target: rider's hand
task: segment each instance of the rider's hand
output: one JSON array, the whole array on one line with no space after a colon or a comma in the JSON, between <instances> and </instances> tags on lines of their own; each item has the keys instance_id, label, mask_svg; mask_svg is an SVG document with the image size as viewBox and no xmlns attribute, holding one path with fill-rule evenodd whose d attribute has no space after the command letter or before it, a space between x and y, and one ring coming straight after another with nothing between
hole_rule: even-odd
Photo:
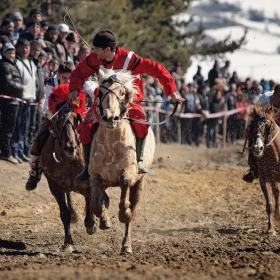
<instances>
[{"instance_id":1,"label":"rider's hand","mask_svg":"<svg viewBox=\"0 0 280 280\"><path fill-rule=\"evenodd\" d=\"M76 100L76 99L78 95L78 91L75 90L71 92L69 96L70 101L72 101Z\"/></svg>"},{"instance_id":2,"label":"rider's hand","mask_svg":"<svg viewBox=\"0 0 280 280\"><path fill-rule=\"evenodd\" d=\"M175 92L174 92L170 95L171 98L175 103L179 102L180 104L185 101L185 99L181 97Z\"/></svg>"}]
</instances>

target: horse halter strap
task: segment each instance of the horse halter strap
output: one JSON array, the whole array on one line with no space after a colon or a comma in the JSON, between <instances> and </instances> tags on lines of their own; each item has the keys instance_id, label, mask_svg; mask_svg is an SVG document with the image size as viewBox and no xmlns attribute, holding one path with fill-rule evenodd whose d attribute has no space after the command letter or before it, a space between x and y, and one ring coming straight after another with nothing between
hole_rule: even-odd
<instances>
[{"instance_id":1,"label":"horse halter strap","mask_svg":"<svg viewBox=\"0 0 280 280\"><path fill-rule=\"evenodd\" d=\"M102 116L104 115L103 111L102 102L107 95L109 94L113 94L117 99L123 108L121 112L120 117L122 119L127 111L128 107L128 101L130 98L130 93L123 83L122 83L117 79L116 78L114 74L107 79L102 82L102 85L99 86L99 88L103 88L107 90L107 91L103 96L103 94L99 89L99 101L100 99L99 107L100 115ZM106 83L109 82L111 86L113 83L117 83L121 85L125 89L126 93L126 98L127 102L126 103L117 96L117 94L112 90L107 87L104 86L105 82Z\"/></svg>"},{"instance_id":2,"label":"horse halter strap","mask_svg":"<svg viewBox=\"0 0 280 280\"><path fill-rule=\"evenodd\" d=\"M263 142L264 140L265 147L266 147L272 144L272 143L278 134L279 132L279 127L277 127L277 132L272 139L268 140L270 139L272 134L275 129L273 122L265 117L259 119L257 133L257 138L260 138ZM261 130L263 126L265 126L266 123L271 123L269 134L266 138L264 137L263 136Z\"/></svg>"}]
</instances>

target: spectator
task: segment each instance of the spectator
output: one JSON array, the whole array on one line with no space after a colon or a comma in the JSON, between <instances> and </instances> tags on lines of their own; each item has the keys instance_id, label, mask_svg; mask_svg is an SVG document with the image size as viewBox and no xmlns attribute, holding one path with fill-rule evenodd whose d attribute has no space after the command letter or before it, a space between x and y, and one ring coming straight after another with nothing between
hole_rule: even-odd
<instances>
[{"instance_id":1,"label":"spectator","mask_svg":"<svg viewBox=\"0 0 280 280\"><path fill-rule=\"evenodd\" d=\"M64 47L59 43L57 42L59 31L58 32L58 27L54 25L51 25L46 32L45 35L44 39L46 43L47 47L51 47L54 51L54 56L58 56L62 61L66 61L66 55Z\"/></svg>"},{"instance_id":2,"label":"spectator","mask_svg":"<svg viewBox=\"0 0 280 280\"><path fill-rule=\"evenodd\" d=\"M57 75L59 64L60 66L61 61L60 59L56 57L57 58L53 58L48 64L50 73L50 77L55 77L53 76Z\"/></svg>"},{"instance_id":3,"label":"spectator","mask_svg":"<svg viewBox=\"0 0 280 280\"><path fill-rule=\"evenodd\" d=\"M17 41L22 33L24 33L25 26L24 26L23 22L23 18L20 12L17 12L13 13L13 18L12 18L14 25L14 30L11 36L12 36L11 43L12 41L13 45L16 45Z\"/></svg>"},{"instance_id":4,"label":"spectator","mask_svg":"<svg viewBox=\"0 0 280 280\"><path fill-rule=\"evenodd\" d=\"M3 57L0 63L0 81L2 94L9 96L18 98L22 98L22 94L27 88L22 84L22 80L18 69L16 65L16 54L15 47L10 43L5 43L3 50ZM0 139L1 159L6 160L14 164L18 164L18 160L13 157L11 151L11 142L14 131L16 124L17 115L19 107L19 101L11 99L6 99L0 98L0 108L1 118L0 135Z\"/></svg>"},{"instance_id":5,"label":"spectator","mask_svg":"<svg viewBox=\"0 0 280 280\"><path fill-rule=\"evenodd\" d=\"M256 104L259 100L259 99L263 92L263 89L261 85L258 85L256 88L256 92L254 94L252 100L252 104Z\"/></svg>"},{"instance_id":6,"label":"spectator","mask_svg":"<svg viewBox=\"0 0 280 280\"><path fill-rule=\"evenodd\" d=\"M222 122L221 117L216 117L214 118L209 118L208 121L207 133L206 144L208 148L212 148L212 147L216 148L218 147L217 140L218 131L218 127ZM217 113L222 111L222 92L219 90L217 90L212 100L209 105L209 110L210 114L212 114Z\"/></svg>"},{"instance_id":7,"label":"spectator","mask_svg":"<svg viewBox=\"0 0 280 280\"><path fill-rule=\"evenodd\" d=\"M14 29L14 24L12 20L7 18L4 18L1 24L1 29L0 34L1 38L2 36L6 36L9 40L9 42L10 42L14 43L10 40L13 39L13 36L12 36Z\"/></svg>"},{"instance_id":8,"label":"spectator","mask_svg":"<svg viewBox=\"0 0 280 280\"><path fill-rule=\"evenodd\" d=\"M236 71L234 71L231 78L230 77L229 84L235 83L234 84L238 85L240 81L239 80L238 75Z\"/></svg>"},{"instance_id":9,"label":"spectator","mask_svg":"<svg viewBox=\"0 0 280 280\"><path fill-rule=\"evenodd\" d=\"M230 61L228 59L225 63L225 64L220 70L222 78L226 80L227 83L229 83L230 77L230 73L229 69L230 65Z\"/></svg>"},{"instance_id":10,"label":"spectator","mask_svg":"<svg viewBox=\"0 0 280 280\"><path fill-rule=\"evenodd\" d=\"M20 39L24 39L30 41L35 40L40 38L41 26L40 22L38 21L30 21L27 26L28 30L28 31L20 36Z\"/></svg>"},{"instance_id":11,"label":"spectator","mask_svg":"<svg viewBox=\"0 0 280 280\"><path fill-rule=\"evenodd\" d=\"M227 134L226 141L232 143L230 144L235 144L236 142L236 114L230 114L227 118ZM229 111L237 109L236 108L237 96L236 87L236 83L235 85L234 83L230 85L230 88L226 95L227 109Z\"/></svg>"},{"instance_id":12,"label":"spectator","mask_svg":"<svg viewBox=\"0 0 280 280\"><path fill-rule=\"evenodd\" d=\"M193 81L197 84L199 88L205 86L205 83L204 78L201 73L201 66L198 66L197 72L193 77Z\"/></svg>"},{"instance_id":13,"label":"spectator","mask_svg":"<svg viewBox=\"0 0 280 280\"><path fill-rule=\"evenodd\" d=\"M16 46L17 54L17 60L16 64L19 70L22 80L22 84L26 86L26 91L23 92L22 98L26 103L22 103L19 109L17 118L17 122L13 136L11 145L13 154L16 159L21 159L28 162L29 159L24 152L28 151L30 143L28 143L28 130L30 122L30 116L32 103L36 101L36 67L33 61L29 56L30 52L30 42L27 40L19 40Z\"/></svg>"},{"instance_id":14,"label":"spectator","mask_svg":"<svg viewBox=\"0 0 280 280\"><path fill-rule=\"evenodd\" d=\"M43 113L46 115L49 109L48 104L48 98L52 91L53 86L54 87L56 88L61 84L68 84L71 76L71 73L75 68L74 64L70 61L65 61L67 62L62 62L59 66L57 76L56 74L53 78L52 76L47 82L46 80L45 95L45 100L43 108Z\"/></svg>"},{"instance_id":15,"label":"spectator","mask_svg":"<svg viewBox=\"0 0 280 280\"><path fill-rule=\"evenodd\" d=\"M73 59L74 65L77 66L79 62L86 58L90 53L91 51L89 47L84 43L80 46L77 56L74 56Z\"/></svg>"},{"instance_id":16,"label":"spectator","mask_svg":"<svg viewBox=\"0 0 280 280\"><path fill-rule=\"evenodd\" d=\"M31 42L30 57L32 57L33 61L36 66L36 98L35 102L38 104L31 106L31 112L30 123L28 133L28 143L27 147L30 149L26 149L25 154L29 159L30 155L30 151L34 138L38 131L41 124L42 118L42 112L44 93L44 75L42 69L42 67L40 63L39 56L42 50L42 46L37 40Z\"/></svg>"},{"instance_id":17,"label":"spectator","mask_svg":"<svg viewBox=\"0 0 280 280\"><path fill-rule=\"evenodd\" d=\"M244 97L242 92L240 90L237 95L236 109L245 109L243 110L242 110L237 113L236 124L236 139L238 140L242 140L244 137L245 126L246 120L247 115L245 106L244 101Z\"/></svg>"},{"instance_id":18,"label":"spectator","mask_svg":"<svg viewBox=\"0 0 280 280\"><path fill-rule=\"evenodd\" d=\"M72 61L73 63L73 56L75 52L76 43L74 33L72 32L70 32L66 38L66 46L67 54L66 52L67 59L68 61Z\"/></svg>"},{"instance_id":19,"label":"spectator","mask_svg":"<svg viewBox=\"0 0 280 280\"><path fill-rule=\"evenodd\" d=\"M42 16L42 12L39 8L35 8L31 10L29 14L29 21L36 21L41 22L43 20Z\"/></svg>"},{"instance_id":20,"label":"spectator","mask_svg":"<svg viewBox=\"0 0 280 280\"><path fill-rule=\"evenodd\" d=\"M174 80L174 81L181 80L183 75L183 72L181 67L181 63L180 61L176 61L176 63L175 61L172 69L170 72Z\"/></svg>"},{"instance_id":21,"label":"spectator","mask_svg":"<svg viewBox=\"0 0 280 280\"><path fill-rule=\"evenodd\" d=\"M211 88L215 85L215 81L217 78L221 78L222 76L220 70L220 64L218 60L215 60L213 67L209 72L208 75L208 79L209 87Z\"/></svg>"},{"instance_id":22,"label":"spectator","mask_svg":"<svg viewBox=\"0 0 280 280\"><path fill-rule=\"evenodd\" d=\"M50 71L48 66L46 66L46 61L48 57L47 53L43 50L41 50L41 51L38 58L41 66L42 67L42 71L44 76L44 81L49 78L50 74Z\"/></svg>"}]
</instances>

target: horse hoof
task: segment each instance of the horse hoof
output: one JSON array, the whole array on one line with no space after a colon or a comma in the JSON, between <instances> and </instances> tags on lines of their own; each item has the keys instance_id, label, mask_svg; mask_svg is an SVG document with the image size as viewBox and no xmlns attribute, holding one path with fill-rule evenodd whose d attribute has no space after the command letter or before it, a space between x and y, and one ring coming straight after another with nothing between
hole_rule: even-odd
<instances>
[{"instance_id":1,"label":"horse hoof","mask_svg":"<svg viewBox=\"0 0 280 280\"><path fill-rule=\"evenodd\" d=\"M127 247L129 246L124 246L123 248L122 246L121 255L133 255L132 248L131 246Z\"/></svg>"},{"instance_id":2,"label":"horse hoof","mask_svg":"<svg viewBox=\"0 0 280 280\"><path fill-rule=\"evenodd\" d=\"M100 228L102 230L108 229L111 228L111 222L110 220L100 219L99 229Z\"/></svg>"},{"instance_id":3,"label":"horse hoof","mask_svg":"<svg viewBox=\"0 0 280 280\"><path fill-rule=\"evenodd\" d=\"M71 215L71 223L77 223L79 220L79 215L76 213L75 213Z\"/></svg>"},{"instance_id":4,"label":"horse hoof","mask_svg":"<svg viewBox=\"0 0 280 280\"><path fill-rule=\"evenodd\" d=\"M75 251L75 249L73 245L71 244L64 244L61 249L61 252L69 253L73 253L71 252Z\"/></svg>"},{"instance_id":5,"label":"horse hoof","mask_svg":"<svg viewBox=\"0 0 280 280\"><path fill-rule=\"evenodd\" d=\"M276 236L277 234L275 230L269 230L271 231L267 231L266 234L268 234L270 236Z\"/></svg>"},{"instance_id":6,"label":"horse hoof","mask_svg":"<svg viewBox=\"0 0 280 280\"><path fill-rule=\"evenodd\" d=\"M92 235L96 232L96 226L94 226L90 228L86 228L86 230L87 234Z\"/></svg>"},{"instance_id":7,"label":"horse hoof","mask_svg":"<svg viewBox=\"0 0 280 280\"><path fill-rule=\"evenodd\" d=\"M125 224L129 223L132 217L132 214L130 208L128 208L125 212L121 211L119 211L119 220L121 223L125 223Z\"/></svg>"}]
</instances>

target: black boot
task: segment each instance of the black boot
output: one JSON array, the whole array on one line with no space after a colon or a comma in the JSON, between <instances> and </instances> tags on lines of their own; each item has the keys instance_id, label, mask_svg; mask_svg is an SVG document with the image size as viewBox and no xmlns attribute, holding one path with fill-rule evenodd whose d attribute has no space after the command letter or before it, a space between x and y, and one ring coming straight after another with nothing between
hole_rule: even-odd
<instances>
[{"instance_id":1,"label":"black boot","mask_svg":"<svg viewBox=\"0 0 280 280\"><path fill-rule=\"evenodd\" d=\"M137 160L138 170L138 174L147 173L148 171L143 165L143 158L144 150L145 146L146 138L136 138L136 150Z\"/></svg>"},{"instance_id":2,"label":"black boot","mask_svg":"<svg viewBox=\"0 0 280 280\"><path fill-rule=\"evenodd\" d=\"M26 189L26 190L30 191L36 189L37 185L37 183L41 180L38 180L38 178L31 176L30 176L27 182L25 187Z\"/></svg>"},{"instance_id":3,"label":"black boot","mask_svg":"<svg viewBox=\"0 0 280 280\"><path fill-rule=\"evenodd\" d=\"M246 182L248 183L252 183L254 179L257 179L258 177L258 175L256 171L255 173L253 169L250 169L244 174L242 179Z\"/></svg>"},{"instance_id":4,"label":"black boot","mask_svg":"<svg viewBox=\"0 0 280 280\"><path fill-rule=\"evenodd\" d=\"M42 169L40 165L40 156L38 155L31 155L30 158L29 164L31 168L31 169L29 172L30 177L29 178L26 184L25 188L29 191L36 189L37 185L38 182L40 181L42 173Z\"/></svg>"},{"instance_id":5,"label":"black boot","mask_svg":"<svg viewBox=\"0 0 280 280\"><path fill-rule=\"evenodd\" d=\"M91 147L91 143L87 144L83 144L83 150L84 160L84 164L85 164L83 169L81 173L76 176L75 179L77 181L84 181L88 179L89 177L88 168L90 156Z\"/></svg>"}]
</instances>

